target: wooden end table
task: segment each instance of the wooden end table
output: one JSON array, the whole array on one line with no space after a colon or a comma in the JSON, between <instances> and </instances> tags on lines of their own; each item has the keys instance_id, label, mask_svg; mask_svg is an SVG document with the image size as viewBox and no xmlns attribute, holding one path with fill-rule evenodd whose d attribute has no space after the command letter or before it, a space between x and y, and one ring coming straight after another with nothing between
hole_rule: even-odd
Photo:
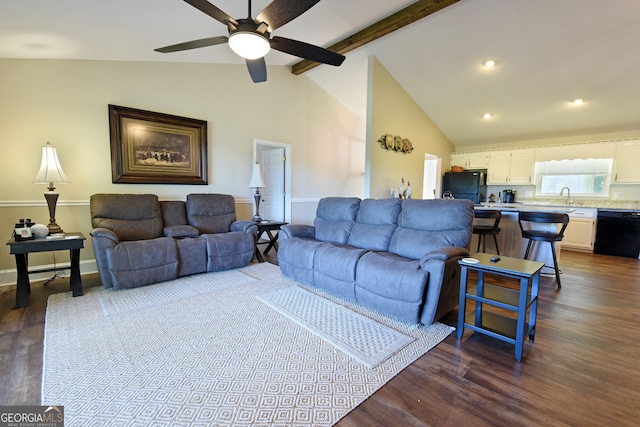
<instances>
[{"instance_id":1,"label":"wooden end table","mask_svg":"<svg viewBox=\"0 0 640 427\"><path fill-rule=\"evenodd\" d=\"M28 302L28 295L30 292L29 274L65 270L69 267L58 267L28 271L28 253L45 252L63 250L70 250L70 267L71 272L70 283L71 290L74 297L81 296L83 292L79 266L80 258L80 251L84 246L84 242L86 239L83 234L74 232L75 233L65 233L63 238L53 239L41 238L30 240L15 240L15 238L10 239L7 243L10 247L10 253L15 255L17 271L16 302L15 308L26 307Z\"/></svg>"},{"instance_id":2,"label":"wooden end table","mask_svg":"<svg viewBox=\"0 0 640 427\"><path fill-rule=\"evenodd\" d=\"M497 255L482 253L477 253L469 257L478 260L477 264L460 260L459 264L461 268L460 287L460 299L458 317L457 339L461 339L465 328L472 330L515 345L515 358L519 363L522 359L525 334L533 343L535 332L540 274L545 263L502 256L495 263L490 260ZM502 286L487 284L483 283L485 273L519 279L519 289L515 290ZM486 304L515 312L517 319L490 312L483 311L483 304ZM476 286L468 289L467 284L469 270L476 271L478 276ZM476 301L476 309L471 313L465 316L466 299Z\"/></svg>"},{"instance_id":3,"label":"wooden end table","mask_svg":"<svg viewBox=\"0 0 640 427\"><path fill-rule=\"evenodd\" d=\"M272 220L262 220L264 221L256 222L258 229L255 246L255 253L256 257L260 263L264 262L263 254L267 254L273 247L277 252L278 248L278 233L282 225L286 225L288 223ZM258 245L265 245L266 243L267 246L261 254ZM267 233L268 239L261 240L263 233Z\"/></svg>"}]
</instances>

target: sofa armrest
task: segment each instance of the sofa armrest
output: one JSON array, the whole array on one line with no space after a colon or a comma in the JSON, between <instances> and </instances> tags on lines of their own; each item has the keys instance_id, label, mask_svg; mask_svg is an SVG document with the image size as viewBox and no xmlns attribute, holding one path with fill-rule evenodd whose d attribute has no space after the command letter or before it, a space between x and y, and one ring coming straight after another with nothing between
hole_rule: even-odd
<instances>
[{"instance_id":1,"label":"sofa armrest","mask_svg":"<svg viewBox=\"0 0 640 427\"><path fill-rule=\"evenodd\" d=\"M258 233L258 227L254 221L246 220L238 220L231 223L230 227L230 231L241 231L253 235Z\"/></svg>"},{"instance_id":2,"label":"sofa armrest","mask_svg":"<svg viewBox=\"0 0 640 427\"><path fill-rule=\"evenodd\" d=\"M163 233L164 237L182 238L189 237L197 237L200 235L199 230L195 227L188 225L175 225L171 226L165 226L163 229Z\"/></svg>"},{"instance_id":3,"label":"sofa armrest","mask_svg":"<svg viewBox=\"0 0 640 427\"><path fill-rule=\"evenodd\" d=\"M118 242L119 244L119 239L117 235L111 230L104 228L94 228L90 233L91 236L95 238L106 238L111 240L117 244Z\"/></svg>"},{"instance_id":4,"label":"sofa armrest","mask_svg":"<svg viewBox=\"0 0 640 427\"><path fill-rule=\"evenodd\" d=\"M420 261L421 268L424 268L427 262L433 260L446 261L453 258L461 258L469 256L468 250L464 248L455 246L446 246L438 248L432 250L423 255Z\"/></svg>"},{"instance_id":5,"label":"sofa armrest","mask_svg":"<svg viewBox=\"0 0 640 427\"><path fill-rule=\"evenodd\" d=\"M296 224L288 224L282 226L279 235L279 240L282 241L291 238L295 237L306 238L315 238L315 227L310 225Z\"/></svg>"},{"instance_id":6,"label":"sofa armrest","mask_svg":"<svg viewBox=\"0 0 640 427\"><path fill-rule=\"evenodd\" d=\"M429 325L436 321L452 309L458 304L459 288L459 284L458 273L459 269L458 260L470 255L465 248L454 246L445 246L430 251L423 256L420 261L421 269L429 276L428 281L425 307L421 316L421 323Z\"/></svg>"}]
</instances>

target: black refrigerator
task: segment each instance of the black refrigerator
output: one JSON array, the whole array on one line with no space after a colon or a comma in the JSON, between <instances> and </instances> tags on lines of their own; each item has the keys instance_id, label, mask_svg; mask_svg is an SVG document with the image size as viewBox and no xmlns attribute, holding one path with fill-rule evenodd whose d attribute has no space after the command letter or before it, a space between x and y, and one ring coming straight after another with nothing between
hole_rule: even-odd
<instances>
[{"instance_id":1,"label":"black refrigerator","mask_svg":"<svg viewBox=\"0 0 640 427\"><path fill-rule=\"evenodd\" d=\"M476 204L486 202L487 194L486 180L487 170L472 170L474 171L454 172L445 172L443 182L443 195L449 193L456 199L467 199L471 200Z\"/></svg>"}]
</instances>

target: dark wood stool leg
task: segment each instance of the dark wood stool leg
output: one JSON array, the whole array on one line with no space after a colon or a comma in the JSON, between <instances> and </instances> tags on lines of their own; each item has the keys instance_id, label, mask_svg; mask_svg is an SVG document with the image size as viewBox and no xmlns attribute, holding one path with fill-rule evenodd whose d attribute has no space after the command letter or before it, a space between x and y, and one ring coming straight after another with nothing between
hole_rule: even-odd
<instances>
[{"instance_id":1,"label":"dark wood stool leg","mask_svg":"<svg viewBox=\"0 0 640 427\"><path fill-rule=\"evenodd\" d=\"M533 240L530 239L528 243L526 251L524 257L524 259L528 259L529 254L531 246L532 246Z\"/></svg>"},{"instance_id":2,"label":"dark wood stool leg","mask_svg":"<svg viewBox=\"0 0 640 427\"><path fill-rule=\"evenodd\" d=\"M554 264L555 274L557 282L557 286L559 290L561 288L560 273L559 267L558 265L556 253L555 248L555 242L550 242L553 259Z\"/></svg>"},{"instance_id":3,"label":"dark wood stool leg","mask_svg":"<svg viewBox=\"0 0 640 427\"><path fill-rule=\"evenodd\" d=\"M497 253L497 255L500 255L499 250L498 244L497 237L494 233L493 236L494 240Z\"/></svg>"}]
</instances>

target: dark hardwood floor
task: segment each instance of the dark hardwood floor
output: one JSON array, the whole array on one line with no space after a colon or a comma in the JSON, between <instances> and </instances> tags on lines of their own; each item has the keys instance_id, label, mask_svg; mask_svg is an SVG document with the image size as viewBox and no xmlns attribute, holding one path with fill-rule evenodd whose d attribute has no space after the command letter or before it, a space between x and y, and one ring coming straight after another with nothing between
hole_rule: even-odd
<instances>
[{"instance_id":1,"label":"dark hardwood floor","mask_svg":"<svg viewBox=\"0 0 640 427\"><path fill-rule=\"evenodd\" d=\"M640 260L562 251L560 263L563 273L561 290L557 290L554 280L542 277L535 344L526 342L523 363L515 362L513 346L483 335L467 332L459 342L454 333L394 378L370 398L339 422L338 426L540 426L636 426L640 419L640 350ZM56 280L46 287L33 283L28 308L13 310L15 290L0 294L0 405L40 404L44 321L47 301L49 294L68 291L69 283L68 278ZM82 276L84 287L100 285L97 275ZM453 311L440 321L456 326L457 312Z\"/></svg>"}]
</instances>

